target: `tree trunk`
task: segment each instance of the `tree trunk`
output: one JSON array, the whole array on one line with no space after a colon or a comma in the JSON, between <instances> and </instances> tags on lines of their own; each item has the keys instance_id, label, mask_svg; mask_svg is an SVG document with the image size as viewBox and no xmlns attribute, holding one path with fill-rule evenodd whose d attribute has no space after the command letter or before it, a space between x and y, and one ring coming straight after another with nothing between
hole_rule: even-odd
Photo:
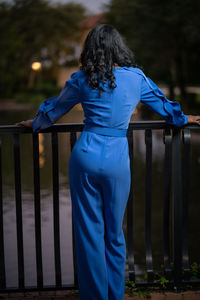
<instances>
[{"instance_id":1,"label":"tree trunk","mask_svg":"<svg viewBox=\"0 0 200 300\"><path fill-rule=\"evenodd\" d=\"M175 86L176 78L175 70L173 61L172 60L170 65L169 72L169 79L168 83L169 91L169 98L170 100L174 100L175 96L175 92L174 90Z\"/></svg>"},{"instance_id":2,"label":"tree trunk","mask_svg":"<svg viewBox=\"0 0 200 300\"><path fill-rule=\"evenodd\" d=\"M180 103L182 107L182 108L187 109L188 105L187 104L187 98L186 85L185 66L184 62L183 55L182 51L178 51L177 56L176 54L175 61L176 73L177 83L180 90Z\"/></svg>"}]
</instances>

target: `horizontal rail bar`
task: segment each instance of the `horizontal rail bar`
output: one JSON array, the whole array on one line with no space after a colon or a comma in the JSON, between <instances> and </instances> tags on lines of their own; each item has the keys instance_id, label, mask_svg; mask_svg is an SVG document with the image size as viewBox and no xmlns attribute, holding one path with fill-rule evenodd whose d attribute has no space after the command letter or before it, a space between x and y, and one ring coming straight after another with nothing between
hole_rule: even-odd
<instances>
[{"instance_id":1,"label":"horizontal rail bar","mask_svg":"<svg viewBox=\"0 0 200 300\"><path fill-rule=\"evenodd\" d=\"M24 292L28 292L41 291L41 289L37 287L28 287L16 289L17 288L10 288L10 287L6 289L6 293L13 292L17 293ZM155 281L151 283L152 282L144 281L136 281L135 284L136 288L137 287L160 287L160 285L159 283ZM200 281L198 280L183 280L183 284L187 285L191 285L195 287L199 287L200 283ZM78 286L72 285L61 285L63 286L59 288L59 290L72 290L78 288ZM44 286L42 290L43 291L54 291L58 290L58 288L55 286ZM174 284L173 279L166 284L166 285L173 288ZM0 289L0 293L5 293L5 291L4 289Z\"/></svg>"},{"instance_id":2,"label":"horizontal rail bar","mask_svg":"<svg viewBox=\"0 0 200 300\"><path fill-rule=\"evenodd\" d=\"M152 121L148 121L137 121L131 122L130 121L128 130L143 130L148 128L151 129L164 129L168 127L172 128L176 127L175 125L171 125L166 122L164 120ZM55 131L58 132L78 132L83 130L84 124L82 123L57 123L53 125L52 126L45 129L41 130L42 133ZM32 133L32 129L24 126L10 125L0 125L0 132L1 134L22 133ZM200 126L194 124L191 124L183 126L184 128L195 129L200 129Z\"/></svg>"}]
</instances>

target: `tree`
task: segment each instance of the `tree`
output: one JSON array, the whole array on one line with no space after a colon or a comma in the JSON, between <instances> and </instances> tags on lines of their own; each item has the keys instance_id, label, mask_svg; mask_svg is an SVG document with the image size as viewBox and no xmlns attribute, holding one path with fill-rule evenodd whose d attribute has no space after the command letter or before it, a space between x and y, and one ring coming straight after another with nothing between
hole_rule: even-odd
<instances>
[{"instance_id":1,"label":"tree","mask_svg":"<svg viewBox=\"0 0 200 300\"><path fill-rule=\"evenodd\" d=\"M31 63L35 60L41 60L45 48L46 58L53 63L52 71L56 69L60 57L70 52L72 47L69 42L77 41L80 33L79 24L84 17L85 12L83 7L78 4L69 3L64 5L51 6L46 0L14 0L12 5L5 2L0 4L0 64L0 90L1 96L10 96L15 92L24 88L27 86L31 68Z\"/></svg>"},{"instance_id":2,"label":"tree","mask_svg":"<svg viewBox=\"0 0 200 300\"><path fill-rule=\"evenodd\" d=\"M129 45L136 55L137 62L143 66L144 70L147 70L154 79L163 81L169 85L171 93L170 98L174 96L173 92L175 84L179 86L181 93L181 100L182 104L186 104L186 92L185 88L188 83L199 83L199 76L197 80L197 75L199 71L200 63L196 59L199 53L200 39L199 33L200 25L200 20L199 16L200 8L200 2L196 0L171 0L163 2L156 0L112 0L110 4L106 15L108 22L116 26L119 30L126 38Z\"/></svg>"}]
</instances>

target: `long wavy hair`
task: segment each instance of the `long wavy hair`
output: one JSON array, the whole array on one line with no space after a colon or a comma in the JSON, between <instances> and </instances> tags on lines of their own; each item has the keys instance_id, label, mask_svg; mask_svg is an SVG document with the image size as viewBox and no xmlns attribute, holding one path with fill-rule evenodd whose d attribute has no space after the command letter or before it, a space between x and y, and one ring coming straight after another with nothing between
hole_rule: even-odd
<instances>
[{"instance_id":1,"label":"long wavy hair","mask_svg":"<svg viewBox=\"0 0 200 300\"><path fill-rule=\"evenodd\" d=\"M103 86L104 88L106 82L110 88L113 89L116 87L115 81L114 70L115 66L119 66L122 67L127 66L131 66L136 67L136 65L133 61L134 56L132 52L126 45L122 37L119 33L113 26L105 24L100 24L93 28L88 34L84 44L82 52L80 56L80 62L81 64L80 69L84 71L84 72L87 77L87 82L90 87L94 89L99 89L100 92L104 91Z\"/></svg>"}]
</instances>

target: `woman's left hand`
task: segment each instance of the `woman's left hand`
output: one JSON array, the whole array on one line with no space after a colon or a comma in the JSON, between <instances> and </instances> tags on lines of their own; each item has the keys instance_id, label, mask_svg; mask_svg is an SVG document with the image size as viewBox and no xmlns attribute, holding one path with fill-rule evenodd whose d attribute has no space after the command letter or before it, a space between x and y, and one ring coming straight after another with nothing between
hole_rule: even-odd
<instances>
[{"instance_id":1,"label":"woman's left hand","mask_svg":"<svg viewBox=\"0 0 200 300\"><path fill-rule=\"evenodd\" d=\"M32 128L32 124L31 121L33 120L25 120L27 121L22 121L15 124L16 125L22 125L26 127Z\"/></svg>"}]
</instances>

